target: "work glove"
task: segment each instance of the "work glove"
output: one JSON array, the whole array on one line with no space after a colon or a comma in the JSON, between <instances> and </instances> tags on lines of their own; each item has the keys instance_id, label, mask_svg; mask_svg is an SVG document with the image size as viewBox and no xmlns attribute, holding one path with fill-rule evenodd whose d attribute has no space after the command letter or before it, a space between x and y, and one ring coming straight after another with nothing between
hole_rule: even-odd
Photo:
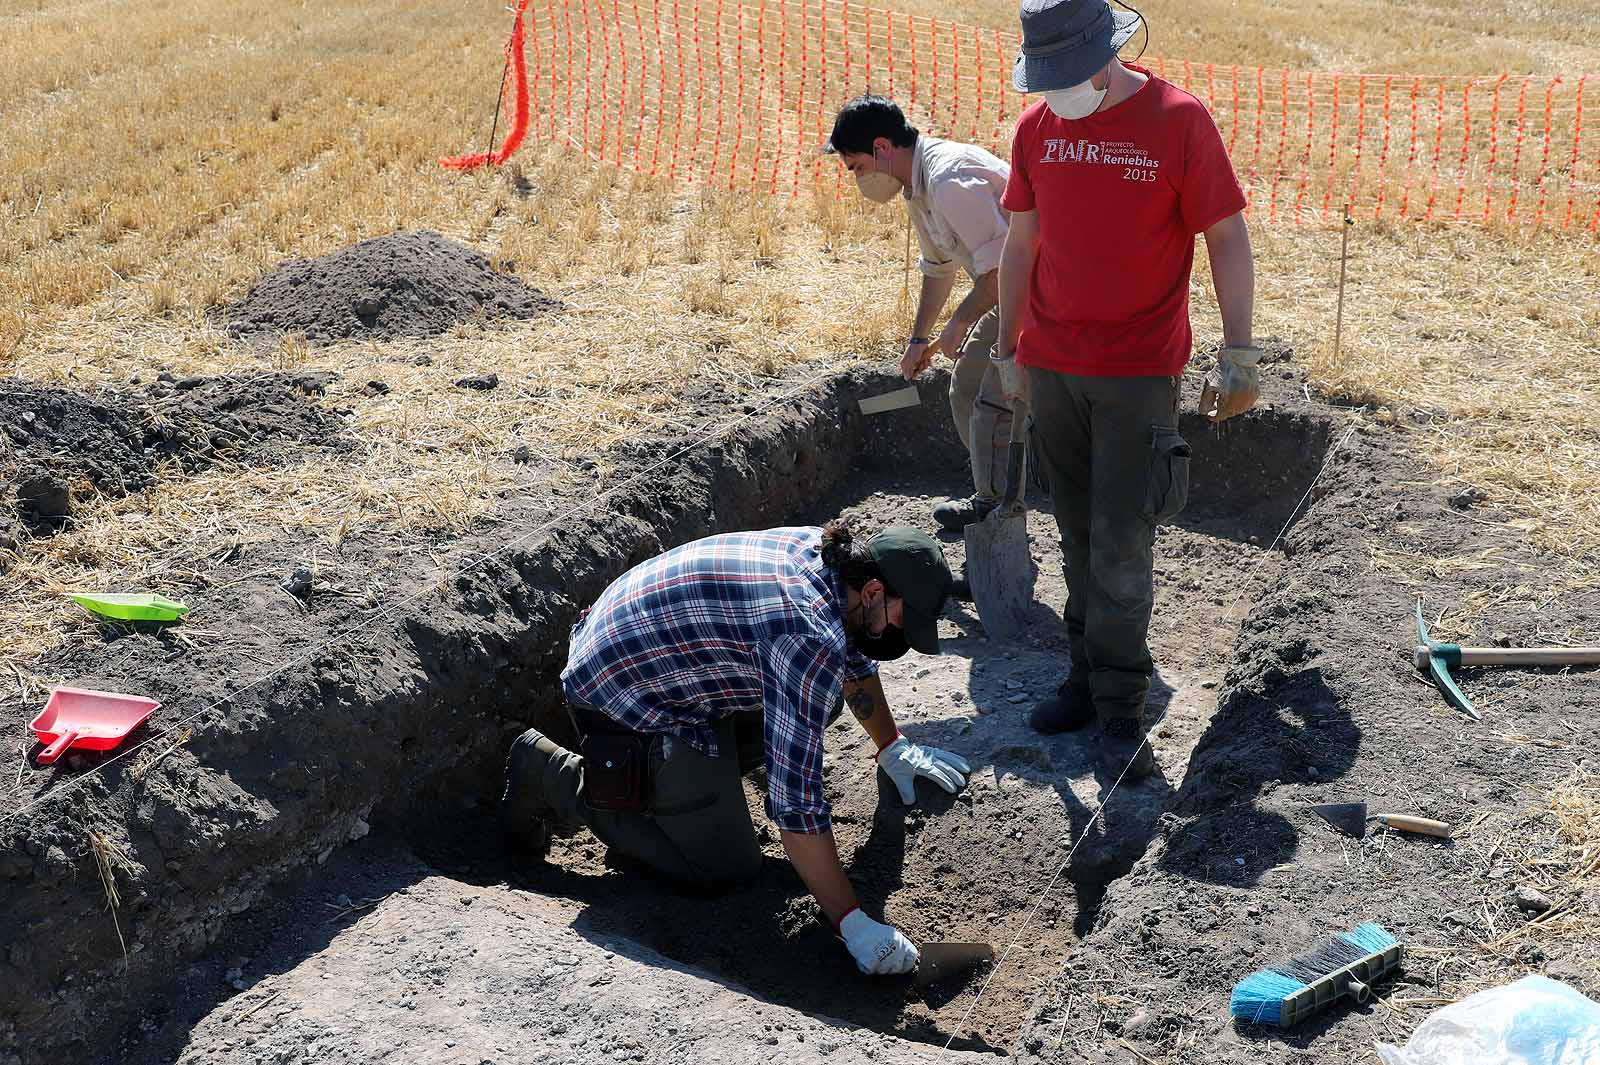
<instances>
[{"instance_id":1,"label":"work glove","mask_svg":"<svg viewBox=\"0 0 1600 1065\"><path fill-rule=\"evenodd\" d=\"M1258 366L1263 354L1262 348L1254 346L1230 346L1222 349L1218 356L1217 365L1209 375L1202 392L1199 408L1201 414L1216 423L1251 409L1259 396L1259 373Z\"/></svg>"},{"instance_id":2,"label":"work glove","mask_svg":"<svg viewBox=\"0 0 1600 1065\"><path fill-rule=\"evenodd\" d=\"M915 969L920 958L917 947L901 933L890 925L874 921L856 907L849 911L840 922L838 932L861 972L870 975L888 975L908 973Z\"/></svg>"},{"instance_id":3,"label":"work glove","mask_svg":"<svg viewBox=\"0 0 1600 1065\"><path fill-rule=\"evenodd\" d=\"M1006 357L991 355L990 362L997 374L1002 394L1007 403L1014 403L1025 392L1024 369L1017 364L1014 354Z\"/></svg>"},{"instance_id":4,"label":"work glove","mask_svg":"<svg viewBox=\"0 0 1600 1065\"><path fill-rule=\"evenodd\" d=\"M936 783L952 795L965 786L967 774L971 771L968 763L956 755L934 748L914 745L901 734L895 740L878 753L876 760L881 770L887 774L898 790L904 804L911 805L915 802L914 784L917 777L923 777Z\"/></svg>"}]
</instances>

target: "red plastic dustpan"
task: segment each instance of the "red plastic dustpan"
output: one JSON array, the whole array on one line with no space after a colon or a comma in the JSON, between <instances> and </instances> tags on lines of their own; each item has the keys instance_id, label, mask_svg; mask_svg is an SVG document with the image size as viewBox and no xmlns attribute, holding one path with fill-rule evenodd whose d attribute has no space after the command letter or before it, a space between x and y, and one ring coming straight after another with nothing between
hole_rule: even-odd
<instances>
[{"instance_id":1,"label":"red plastic dustpan","mask_svg":"<svg viewBox=\"0 0 1600 1065\"><path fill-rule=\"evenodd\" d=\"M30 727L47 747L36 756L39 764L52 764L69 748L103 751L115 748L129 732L145 721L160 703L148 698L124 694L66 687L53 689L44 709L30 722Z\"/></svg>"}]
</instances>

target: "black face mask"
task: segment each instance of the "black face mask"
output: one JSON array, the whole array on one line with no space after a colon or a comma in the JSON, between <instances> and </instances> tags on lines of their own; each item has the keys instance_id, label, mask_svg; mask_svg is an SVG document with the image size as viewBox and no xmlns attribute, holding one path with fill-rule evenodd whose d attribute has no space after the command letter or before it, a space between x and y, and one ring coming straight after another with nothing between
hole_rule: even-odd
<instances>
[{"instance_id":1,"label":"black face mask","mask_svg":"<svg viewBox=\"0 0 1600 1065\"><path fill-rule=\"evenodd\" d=\"M893 661L905 655L910 648L903 630L897 626L889 625L878 637L863 633L855 637L853 641L856 650L868 658L878 661Z\"/></svg>"},{"instance_id":2,"label":"black face mask","mask_svg":"<svg viewBox=\"0 0 1600 1065\"><path fill-rule=\"evenodd\" d=\"M850 636L850 641L855 650L866 657L878 661L893 661L905 655L910 648L904 632L900 627L887 623L886 602L884 606L885 626L882 632L875 636L870 633L865 621L866 608L862 607L863 623L860 631Z\"/></svg>"}]
</instances>

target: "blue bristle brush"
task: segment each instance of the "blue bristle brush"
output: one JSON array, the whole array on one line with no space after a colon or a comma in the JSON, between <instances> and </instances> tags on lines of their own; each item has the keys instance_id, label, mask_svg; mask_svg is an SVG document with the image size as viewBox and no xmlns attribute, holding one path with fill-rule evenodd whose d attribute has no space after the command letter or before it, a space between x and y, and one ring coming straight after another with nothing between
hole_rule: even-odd
<instances>
[{"instance_id":1,"label":"blue bristle brush","mask_svg":"<svg viewBox=\"0 0 1600 1065\"><path fill-rule=\"evenodd\" d=\"M1370 998L1370 983L1401 966L1404 948L1396 938L1377 924L1369 923L1319 942L1308 951L1270 968L1253 973L1234 987L1229 1003L1233 1018L1255 1024L1292 1028L1347 994L1360 1004Z\"/></svg>"}]
</instances>

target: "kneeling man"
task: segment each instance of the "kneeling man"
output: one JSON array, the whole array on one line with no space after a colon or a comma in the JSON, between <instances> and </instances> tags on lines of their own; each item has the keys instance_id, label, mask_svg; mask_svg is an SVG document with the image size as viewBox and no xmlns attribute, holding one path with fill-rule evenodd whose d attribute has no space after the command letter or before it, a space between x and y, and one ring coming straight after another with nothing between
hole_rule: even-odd
<instances>
[{"instance_id":1,"label":"kneeling man","mask_svg":"<svg viewBox=\"0 0 1600 1065\"><path fill-rule=\"evenodd\" d=\"M938 543L914 529L893 526L860 540L842 520L820 527L793 527L713 536L681 546L635 567L611 584L574 627L563 686L580 740L580 753L566 750L531 728L514 742L506 769L503 815L515 846L541 855L548 848L551 823L585 825L609 847L690 884L719 885L756 875L763 859L741 783L741 773L765 765L768 785L766 805L790 860L864 973L904 973L916 967L919 952L903 934L863 914L838 856L822 781L824 731L845 701L878 748L877 762L909 805L919 776L953 793L965 785L969 766L958 756L913 744L898 732L874 663L899 657L909 649L938 654L937 620L953 579Z\"/></svg>"}]
</instances>

